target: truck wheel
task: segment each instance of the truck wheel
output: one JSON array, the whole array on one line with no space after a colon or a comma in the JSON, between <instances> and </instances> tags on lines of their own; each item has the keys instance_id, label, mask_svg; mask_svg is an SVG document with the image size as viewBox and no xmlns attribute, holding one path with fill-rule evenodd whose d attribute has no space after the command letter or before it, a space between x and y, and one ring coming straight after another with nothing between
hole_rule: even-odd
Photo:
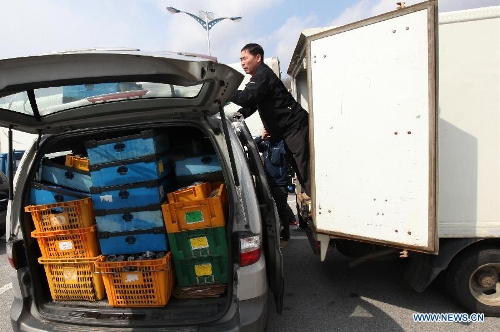
<instances>
[{"instance_id":1,"label":"truck wheel","mask_svg":"<svg viewBox=\"0 0 500 332\"><path fill-rule=\"evenodd\" d=\"M500 316L500 249L489 247L477 247L464 251L455 257L447 270L447 281L450 292L454 297L472 312L477 313L483 313L488 316Z\"/></svg>"}]
</instances>

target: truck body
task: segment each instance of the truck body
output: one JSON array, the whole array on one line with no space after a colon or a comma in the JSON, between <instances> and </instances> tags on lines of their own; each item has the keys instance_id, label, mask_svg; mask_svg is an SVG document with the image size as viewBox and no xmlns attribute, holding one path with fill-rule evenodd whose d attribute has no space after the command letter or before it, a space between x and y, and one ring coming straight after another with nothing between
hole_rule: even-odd
<instances>
[{"instance_id":1,"label":"truck body","mask_svg":"<svg viewBox=\"0 0 500 332\"><path fill-rule=\"evenodd\" d=\"M313 249L324 259L329 248L335 246L342 252L349 252L347 244L375 244L366 247L382 248L381 252L395 252L409 258L405 278L413 288L422 292L442 270L446 270L448 288L468 310L494 315L500 315L500 293L496 291L499 285L500 259L500 6L437 14L437 1L429 1L340 27L303 30L296 47L288 71L291 77L294 96L310 114L311 175L313 179L311 200L303 200L301 195L297 195L298 216L309 221Z\"/></svg>"}]
</instances>

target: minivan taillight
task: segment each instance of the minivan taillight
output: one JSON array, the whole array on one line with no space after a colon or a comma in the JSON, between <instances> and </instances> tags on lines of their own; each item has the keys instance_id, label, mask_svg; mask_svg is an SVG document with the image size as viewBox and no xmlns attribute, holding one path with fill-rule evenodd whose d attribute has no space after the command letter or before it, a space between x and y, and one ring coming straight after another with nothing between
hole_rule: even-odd
<instances>
[{"instance_id":1,"label":"minivan taillight","mask_svg":"<svg viewBox=\"0 0 500 332\"><path fill-rule=\"evenodd\" d=\"M240 266L247 266L255 263L260 259L261 251L261 236L250 236L246 237L240 238Z\"/></svg>"},{"instance_id":2,"label":"minivan taillight","mask_svg":"<svg viewBox=\"0 0 500 332\"><path fill-rule=\"evenodd\" d=\"M6 253L9 263L11 267L17 270L27 265L26 259L24 243L22 240L16 240L14 241L8 241L6 247Z\"/></svg>"}]
</instances>

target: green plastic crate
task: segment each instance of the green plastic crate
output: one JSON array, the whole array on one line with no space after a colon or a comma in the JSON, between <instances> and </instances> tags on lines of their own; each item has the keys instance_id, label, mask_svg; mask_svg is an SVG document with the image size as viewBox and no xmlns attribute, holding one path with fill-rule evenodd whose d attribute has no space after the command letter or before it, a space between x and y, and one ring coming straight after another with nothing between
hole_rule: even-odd
<instances>
[{"instance_id":1,"label":"green plastic crate","mask_svg":"<svg viewBox=\"0 0 500 332\"><path fill-rule=\"evenodd\" d=\"M228 277L228 268L227 270L228 259L227 255L219 255L213 256L199 258L181 259L174 259L175 272L177 279L177 284L182 287L222 283L227 283Z\"/></svg>"},{"instance_id":2,"label":"green plastic crate","mask_svg":"<svg viewBox=\"0 0 500 332\"><path fill-rule=\"evenodd\" d=\"M168 236L169 244L174 260L180 260L190 258L195 258L206 257L212 255L223 255L227 257L228 249L225 227L219 227L215 228L206 228L197 230L185 231L174 233L169 233Z\"/></svg>"}]
</instances>

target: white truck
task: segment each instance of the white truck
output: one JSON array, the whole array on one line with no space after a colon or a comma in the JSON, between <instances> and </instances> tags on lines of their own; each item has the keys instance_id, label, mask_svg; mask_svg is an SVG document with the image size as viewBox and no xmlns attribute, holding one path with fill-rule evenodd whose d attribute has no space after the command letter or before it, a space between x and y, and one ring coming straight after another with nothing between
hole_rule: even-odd
<instances>
[{"instance_id":1,"label":"white truck","mask_svg":"<svg viewBox=\"0 0 500 332\"><path fill-rule=\"evenodd\" d=\"M404 278L415 290L422 291L441 273L445 273L445 281L451 292L468 310L498 316L500 309L500 6L437 14L437 1L432 0L340 27L305 30L300 36L287 72L293 78L292 87L294 95L310 114L311 169L313 180L311 201L305 201L297 194L301 219L309 221L311 244L323 261L328 250L334 247L342 253L356 257L354 264L373 256L392 253L409 258Z\"/></svg>"}]
</instances>

